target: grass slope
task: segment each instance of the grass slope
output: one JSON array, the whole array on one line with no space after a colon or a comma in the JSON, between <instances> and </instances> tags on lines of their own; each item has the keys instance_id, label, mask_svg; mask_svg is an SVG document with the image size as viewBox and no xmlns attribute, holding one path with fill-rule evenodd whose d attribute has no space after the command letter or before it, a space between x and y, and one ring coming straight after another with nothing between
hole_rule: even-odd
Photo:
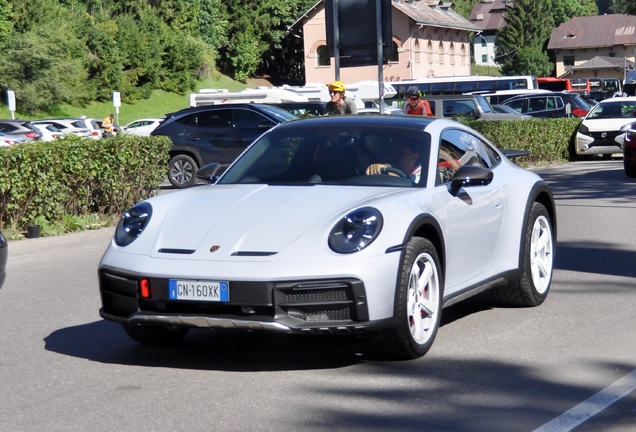
<instances>
[{"instance_id":1,"label":"grass slope","mask_svg":"<svg viewBox=\"0 0 636 432\"><path fill-rule=\"evenodd\" d=\"M189 107L189 94L182 95L156 90L149 99L137 101L130 104L123 103L119 110L118 123L123 126L137 119L151 117L160 117L168 113ZM32 120L56 117L78 117L85 115L90 118L96 118L101 119L116 111L111 101L93 103L85 107L75 107L68 105L62 106L58 111L35 116L22 115L19 111L15 113L15 117ZM244 85L224 75L217 73L212 77L198 82L197 90L204 88L224 88L232 91L260 85L269 85L262 80L253 80ZM11 119L11 113L5 104L0 104L0 118Z\"/></svg>"}]
</instances>

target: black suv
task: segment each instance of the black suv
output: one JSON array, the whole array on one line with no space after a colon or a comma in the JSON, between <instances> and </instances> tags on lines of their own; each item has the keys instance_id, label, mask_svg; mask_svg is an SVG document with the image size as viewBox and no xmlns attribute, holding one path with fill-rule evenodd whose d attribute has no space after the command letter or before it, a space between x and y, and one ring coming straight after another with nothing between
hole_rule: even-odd
<instances>
[{"instance_id":1,"label":"black suv","mask_svg":"<svg viewBox=\"0 0 636 432\"><path fill-rule=\"evenodd\" d=\"M40 140L43 134L29 121L13 119L0 119L0 132L11 136L20 137L24 137L27 142Z\"/></svg>"},{"instance_id":2,"label":"black suv","mask_svg":"<svg viewBox=\"0 0 636 432\"><path fill-rule=\"evenodd\" d=\"M503 105L509 106L520 113L539 118L553 118L574 116L584 118L590 110L590 106L580 95L564 92L553 92L555 93L516 96L503 102Z\"/></svg>"},{"instance_id":3,"label":"black suv","mask_svg":"<svg viewBox=\"0 0 636 432\"><path fill-rule=\"evenodd\" d=\"M197 181L196 173L199 167L215 162L224 165L229 165L257 138L268 129L275 125L296 117L286 110L273 106L261 104L226 104L222 105L212 105L189 108L173 113L167 114L166 118L151 134L171 137L173 145L170 151L168 178L171 184L178 189L194 185Z\"/></svg>"}]
</instances>

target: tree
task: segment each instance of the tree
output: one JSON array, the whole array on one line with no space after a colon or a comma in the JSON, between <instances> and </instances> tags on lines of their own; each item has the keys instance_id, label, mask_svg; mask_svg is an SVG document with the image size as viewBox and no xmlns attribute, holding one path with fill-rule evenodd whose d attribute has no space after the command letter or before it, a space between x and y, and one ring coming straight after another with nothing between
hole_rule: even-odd
<instances>
[{"instance_id":1,"label":"tree","mask_svg":"<svg viewBox=\"0 0 636 432\"><path fill-rule=\"evenodd\" d=\"M543 46L549 38L555 24L550 11L551 0L515 0L513 7L508 7L504 15L506 25L497 32L495 41L496 49L495 61L501 66L503 74L522 75L529 74L525 68L528 64L521 61L521 55L539 60L537 52L542 52L547 60L547 54L543 53ZM545 60L541 60L539 64L545 64Z\"/></svg>"},{"instance_id":2,"label":"tree","mask_svg":"<svg viewBox=\"0 0 636 432\"><path fill-rule=\"evenodd\" d=\"M589 16L598 14L598 7L594 0L549 0L550 4L549 6L554 22L554 26L557 27L574 17L579 16Z\"/></svg>"}]
</instances>

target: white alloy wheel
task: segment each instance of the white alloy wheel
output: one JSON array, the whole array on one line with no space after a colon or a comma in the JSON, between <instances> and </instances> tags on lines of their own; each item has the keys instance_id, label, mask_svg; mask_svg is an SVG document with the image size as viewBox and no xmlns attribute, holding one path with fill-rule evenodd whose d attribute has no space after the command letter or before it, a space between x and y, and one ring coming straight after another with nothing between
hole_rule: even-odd
<instances>
[{"instance_id":1,"label":"white alloy wheel","mask_svg":"<svg viewBox=\"0 0 636 432\"><path fill-rule=\"evenodd\" d=\"M424 344L428 342L434 334L437 327L438 317L436 316L440 310L439 304L440 300L439 291L439 278L436 267L431 256L427 253L421 253L416 259L411 269L408 288L407 318L412 337L417 344Z\"/></svg>"},{"instance_id":2,"label":"white alloy wheel","mask_svg":"<svg viewBox=\"0 0 636 432\"><path fill-rule=\"evenodd\" d=\"M532 232L530 247L530 259L531 275L535 289L538 293L543 294L547 291L550 285L553 267L553 242L550 224L546 217L541 215L535 220Z\"/></svg>"}]
</instances>

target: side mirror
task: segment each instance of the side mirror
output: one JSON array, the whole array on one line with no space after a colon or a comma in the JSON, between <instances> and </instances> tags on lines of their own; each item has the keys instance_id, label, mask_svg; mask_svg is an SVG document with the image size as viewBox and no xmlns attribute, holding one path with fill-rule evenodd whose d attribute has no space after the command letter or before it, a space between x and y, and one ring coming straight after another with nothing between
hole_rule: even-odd
<instances>
[{"instance_id":1,"label":"side mirror","mask_svg":"<svg viewBox=\"0 0 636 432\"><path fill-rule=\"evenodd\" d=\"M468 165L464 165L457 170L452 179L449 192L452 196L457 196L462 187L481 186L490 184L493 178L493 172L489 169L478 166Z\"/></svg>"},{"instance_id":2,"label":"side mirror","mask_svg":"<svg viewBox=\"0 0 636 432\"><path fill-rule=\"evenodd\" d=\"M209 184L214 184L218 180L218 176L216 174L219 170L221 166L219 163L210 163L212 164L205 165L198 170L196 174L197 178L206 182Z\"/></svg>"},{"instance_id":3,"label":"side mirror","mask_svg":"<svg viewBox=\"0 0 636 432\"><path fill-rule=\"evenodd\" d=\"M479 110L478 109L474 109L473 112L473 116L475 120L479 119L481 118L481 114Z\"/></svg>"}]
</instances>

